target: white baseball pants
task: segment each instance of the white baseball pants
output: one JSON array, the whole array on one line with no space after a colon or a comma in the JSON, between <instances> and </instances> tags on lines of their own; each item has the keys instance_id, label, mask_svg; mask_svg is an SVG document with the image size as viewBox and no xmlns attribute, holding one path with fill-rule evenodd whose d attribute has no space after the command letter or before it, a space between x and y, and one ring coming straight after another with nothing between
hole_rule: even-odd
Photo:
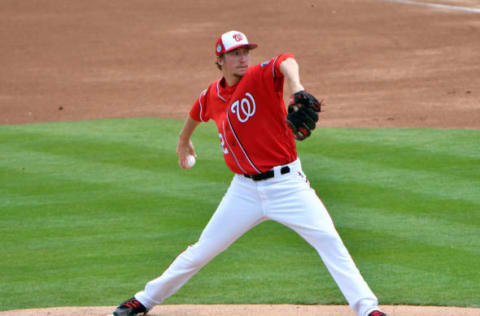
<instances>
[{"instance_id":1,"label":"white baseball pants","mask_svg":"<svg viewBox=\"0 0 480 316\"><path fill-rule=\"evenodd\" d=\"M211 219L203 231L197 243L189 247L179 255L161 276L147 283L144 291L138 292L135 296L147 309L151 309L173 294L206 264L246 232L263 221L274 220L294 230L315 248L353 310L360 316L365 316L377 307L378 300L364 280L348 252L336 230L328 212L308 182L302 170L300 160L289 164L290 172L282 175L278 166L274 168L274 177L266 180L254 181L241 175L235 175L229 188Z\"/></svg>"}]
</instances>

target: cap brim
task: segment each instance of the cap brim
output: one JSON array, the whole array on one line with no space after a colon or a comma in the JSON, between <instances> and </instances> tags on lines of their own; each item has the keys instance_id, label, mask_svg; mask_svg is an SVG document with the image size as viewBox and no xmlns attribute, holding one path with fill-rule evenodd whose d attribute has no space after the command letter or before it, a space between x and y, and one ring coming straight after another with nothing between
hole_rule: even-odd
<instances>
[{"instance_id":1,"label":"cap brim","mask_svg":"<svg viewBox=\"0 0 480 316\"><path fill-rule=\"evenodd\" d=\"M248 47L250 49L254 49L258 47L258 45L254 43L251 43L247 44L241 44L234 46L224 52L226 53L232 51L241 47Z\"/></svg>"}]
</instances>

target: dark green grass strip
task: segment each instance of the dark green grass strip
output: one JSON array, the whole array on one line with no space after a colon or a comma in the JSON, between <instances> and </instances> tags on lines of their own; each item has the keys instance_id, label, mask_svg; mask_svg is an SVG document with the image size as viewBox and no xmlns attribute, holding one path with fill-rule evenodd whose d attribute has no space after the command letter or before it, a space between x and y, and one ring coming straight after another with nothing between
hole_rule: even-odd
<instances>
[{"instance_id":1,"label":"dark green grass strip","mask_svg":"<svg viewBox=\"0 0 480 316\"><path fill-rule=\"evenodd\" d=\"M77 305L114 305L143 287L146 282L160 274L187 245L195 242L227 188L232 175L224 164L213 123L200 126L193 140L199 156L195 169L183 171L177 167L175 150L178 133L183 123L179 121L148 119L111 120L16 126L0 126L0 227L2 256L0 262L0 309ZM311 138L297 146L310 182L328 208L344 241L367 281L383 304L413 304L479 306L480 280L480 154L478 149L480 131L469 130L374 129L318 129ZM230 248L212 261L167 303L260 303L341 304L345 301L314 250L295 233L276 223L266 222L249 232Z\"/></svg>"}]
</instances>

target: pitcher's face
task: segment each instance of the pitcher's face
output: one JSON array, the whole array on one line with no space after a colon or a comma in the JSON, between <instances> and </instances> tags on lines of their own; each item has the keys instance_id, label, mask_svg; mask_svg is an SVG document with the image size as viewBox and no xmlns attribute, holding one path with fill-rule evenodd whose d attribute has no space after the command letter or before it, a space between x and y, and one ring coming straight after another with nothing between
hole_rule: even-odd
<instances>
[{"instance_id":1,"label":"pitcher's face","mask_svg":"<svg viewBox=\"0 0 480 316\"><path fill-rule=\"evenodd\" d=\"M241 47L234 50L224 54L222 68L227 74L232 75L238 77L243 77L247 71L250 65L249 52L249 47Z\"/></svg>"}]
</instances>

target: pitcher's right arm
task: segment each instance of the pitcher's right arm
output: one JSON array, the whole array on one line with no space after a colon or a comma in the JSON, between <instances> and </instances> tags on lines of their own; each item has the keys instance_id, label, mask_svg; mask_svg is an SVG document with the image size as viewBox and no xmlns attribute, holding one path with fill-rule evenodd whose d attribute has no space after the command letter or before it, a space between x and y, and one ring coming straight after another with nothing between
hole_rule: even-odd
<instances>
[{"instance_id":1,"label":"pitcher's right arm","mask_svg":"<svg viewBox=\"0 0 480 316\"><path fill-rule=\"evenodd\" d=\"M191 138L192 135L197 126L201 123L193 119L188 115L185 121L184 126L179 135L179 137L176 152L178 156L178 160L179 166L183 169L188 169L187 164L187 156L192 155L197 158Z\"/></svg>"}]
</instances>

